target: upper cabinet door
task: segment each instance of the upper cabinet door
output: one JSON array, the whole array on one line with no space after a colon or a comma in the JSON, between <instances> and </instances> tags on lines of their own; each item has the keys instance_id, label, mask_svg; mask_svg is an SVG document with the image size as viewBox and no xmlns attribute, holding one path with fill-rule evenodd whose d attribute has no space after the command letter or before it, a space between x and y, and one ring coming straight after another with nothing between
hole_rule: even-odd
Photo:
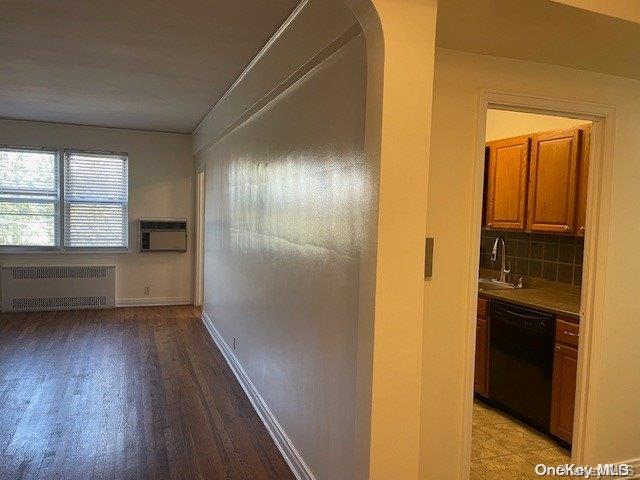
<instances>
[{"instance_id":1,"label":"upper cabinet door","mask_svg":"<svg viewBox=\"0 0 640 480\"><path fill-rule=\"evenodd\" d=\"M576 233L580 236L585 235L586 223L587 200L588 180L591 131L591 125L581 127L582 133L582 141L580 151L579 176L577 214L577 229Z\"/></svg>"},{"instance_id":2,"label":"upper cabinet door","mask_svg":"<svg viewBox=\"0 0 640 480\"><path fill-rule=\"evenodd\" d=\"M532 137L531 155L529 177L529 191L527 228L533 231L539 231L565 233L573 233L576 228L576 212L579 154L581 132L578 128L569 130L537 134Z\"/></svg>"},{"instance_id":3,"label":"upper cabinet door","mask_svg":"<svg viewBox=\"0 0 640 480\"><path fill-rule=\"evenodd\" d=\"M487 227L506 229L524 229L526 225L525 218L526 212L527 180L529 157L530 139L527 135L489 142L487 146L488 163L487 168L487 187L485 221Z\"/></svg>"}]
</instances>

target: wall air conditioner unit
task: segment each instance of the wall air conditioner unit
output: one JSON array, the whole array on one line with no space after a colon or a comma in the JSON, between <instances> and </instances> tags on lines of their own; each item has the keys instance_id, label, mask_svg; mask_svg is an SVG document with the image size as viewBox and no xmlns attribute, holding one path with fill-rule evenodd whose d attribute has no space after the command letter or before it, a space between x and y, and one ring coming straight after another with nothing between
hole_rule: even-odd
<instances>
[{"instance_id":1,"label":"wall air conditioner unit","mask_svg":"<svg viewBox=\"0 0 640 480\"><path fill-rule=\"evenodd\" d=\"M187 252L187 221L183 219L179 220L173 219L139 219L139 252Z\"/></svg>"},{"instance_id":2,"label":"wall air conditioner unit","mask_svg":"<svg viewBox=\"0 0 640 480\"><path fill-rule=\"evenodd\" d=\"M41 311L92 308L115 308L115 292L116 270L115 266L91 265L93 266L2 266L2 311L6 312L19 311Z\"/></svg>"}]
</instances>

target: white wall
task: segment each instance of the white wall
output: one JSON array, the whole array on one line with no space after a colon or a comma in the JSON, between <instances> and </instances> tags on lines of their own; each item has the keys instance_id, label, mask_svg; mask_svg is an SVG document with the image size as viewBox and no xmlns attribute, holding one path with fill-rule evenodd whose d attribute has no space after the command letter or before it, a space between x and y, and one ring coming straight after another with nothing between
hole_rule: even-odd
<instances>
[{"instance_id":1,"label":"white wall","mask_svg":"<svg viewBox=\"0 0 640 480\"><path fill-rule=\"evenodd\" d=\"M353 480L356 466L356 408L358 333L361 297L368 287L362 272L372 261L371 236L375 206L375 168L364 161L364 117L366 86L365 41L349 10L337 4L312 0L274 45L275 63L268 49L241 82L229 92L223 105L215 108L194 135L194 148L199 149L198 164L206 166L206 192L204 309L229 347L236 338L234 355L316 478ZM242 116L246 103L260 105L249 119ZM306 70L289 77L291 70L307 62ZM275 82L278 95L269 96Z\"/></svg>"},{"instance_id":2,"label":"white wall","mask_svg":"<svg viewBox=\"0 0 640 480\"><path fill-rule=\"evenodd\" d=\"M494 109L488 109L487 114L485 140L489 141L546 131L572 128L589 123L588 121L564 117Z\"/></svg>"},{"instance_id":3,"label":"white wall","mask_svg":"<svg viewBox=\"0 0 640 480\"><path fill-rule=\"evenodd\" d=\"M193 225L193 178L194 158L191 152L191 140L189 135L163 133L22 121L0 120L0 144L127 152L129 156L130 190L129 217L130 253L10 253L0 254L0 264L47 264L51 265L104 264L117 264L117 288L116 297L120 304L169 303L190 303L192 296L192 247L190 243L188 253L138 253L136 220L141 217L186 218L190 224L190 237ZM151 286L151 294L145 297L144 290L146 285Z\"/></svg>"},{"instance_id":4,"label":"white wall","mask_svg":"<svg viewBox=\"0 0 640 480\"><path fill-rule=\"evenodd\" d=\"M461 456L462 414L462 399L471 393L471 386L464 384L465 347L469 325L468 302L470 295L467 279L476 274L475 269L469 270L470 259L477 242L472 242L471 222L473 210L474 157L476 148L478 96L481 86L490 90L616 106L616 126L606 278L602 351L601 380L594 420L595 451L589 461L610 462L640 458L640 350L637 345L640 334L640 276L640 255L634 254L640 234L640 164L637 157L640 150L640 82L611 76L549 65L439 49L436 58L436 68L427 221L428 235L436 238L434 277L425 284L425 332L424 381L427 437L425 447L434 469L443 474L452 465L459 465ZM458 478L450 470L447 478Z\"/></svg>"}]
</instances>

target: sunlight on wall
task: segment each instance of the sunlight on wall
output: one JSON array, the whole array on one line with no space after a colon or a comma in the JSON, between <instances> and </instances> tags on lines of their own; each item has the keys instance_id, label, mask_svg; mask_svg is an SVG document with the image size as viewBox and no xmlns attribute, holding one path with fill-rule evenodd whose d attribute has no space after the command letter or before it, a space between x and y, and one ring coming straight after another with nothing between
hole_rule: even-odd
<instances>
[{"instance_id":1,"label":"sunlight on wall","mask_svg":"<svg viewBox=\"0 0 640 480\"><path fill-rule=\"evenodd\" d=\"M371 184L358 158L334 160L323 163L314 162L312 157L300 158L286 157L265 162L235 161L230 164L227 171L229 188L226 213L235 248L247 252L261 247L273 251L279 247L275 243L286 242L301 247L327 249L338 255L343 255L354 259L358 257L363 228L361 216L353 213L363 211L367 185Z\"/></svg>"}]
</instances>

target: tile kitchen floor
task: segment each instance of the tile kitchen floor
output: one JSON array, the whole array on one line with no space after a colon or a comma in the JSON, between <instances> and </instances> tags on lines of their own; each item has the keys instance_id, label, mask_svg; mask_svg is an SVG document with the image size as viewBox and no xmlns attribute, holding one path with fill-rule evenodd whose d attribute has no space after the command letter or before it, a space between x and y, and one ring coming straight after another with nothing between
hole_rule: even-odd
<instances>
[{"instance_id":1,"label":"tile kitchen floor","mask_svg":"<svg viewBox=\"0 0 640 480\"><path fill-rule=\"evenodd\" d=\"M509 416L475 400L473 410L471 480L522 480L539 479L534 470L534 466L540 463L553 466L570 463L570 453L552 440Z\"/></svg>"}]
</instances>

